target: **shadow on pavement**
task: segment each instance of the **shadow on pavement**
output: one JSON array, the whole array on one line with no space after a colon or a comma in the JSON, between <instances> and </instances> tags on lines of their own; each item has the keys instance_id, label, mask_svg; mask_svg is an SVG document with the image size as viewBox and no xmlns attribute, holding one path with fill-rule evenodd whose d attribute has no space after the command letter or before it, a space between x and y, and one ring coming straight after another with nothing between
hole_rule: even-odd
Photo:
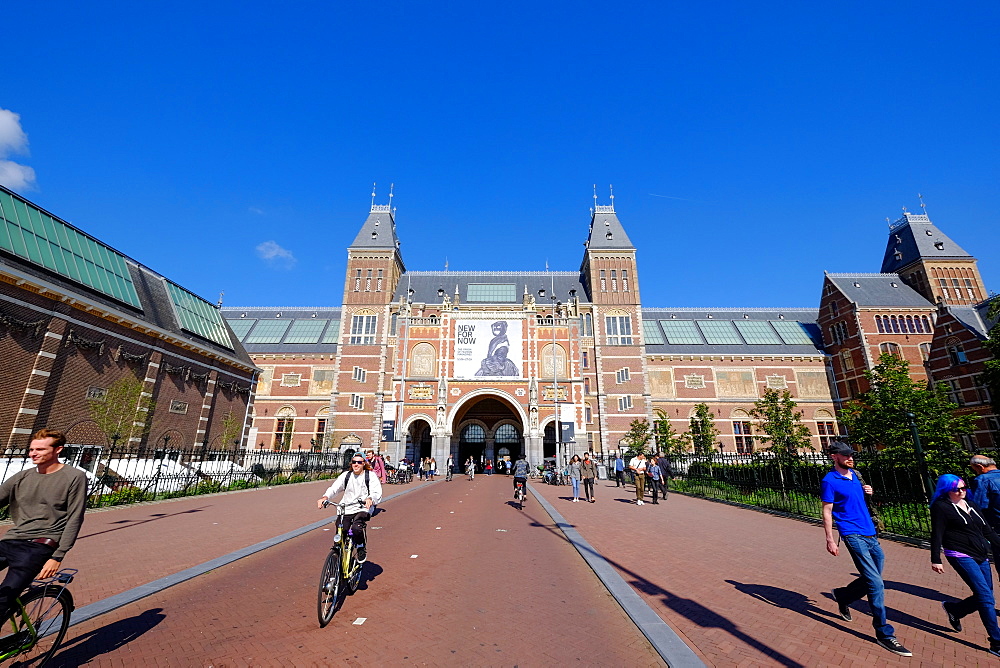
<instances>
[{"instance_id":1,"label":"shadow on pavement","mask_svg":"<svg viewBox=\"0 0 1000 668\"><path fill-rule=\"evenodd\" d=\"M678 596L588 546L573 543L562 531L563 528L569 528L573 526L565 522L556 522L555 526L538 523L533 524L545 529L582 551L586 551L595 556L604 560L622 574L633 588L650 596L659 597L663 604L679 615L704 628L716 628L721 629L748 646L752 647L776 663L789 668L804 668L804 664L798 662L741 631L738 625L722 615L696 601Z\"/></svg>"},{"instance_id":2,"label":"shadow on pavement","mask_svg":"<svg viewBox=\"0 0 1000 668\"><path fill-rule=\"evenodd\" d=\"M78 536L78 540L119 530L130 528L165 518L194 513L201 512L209 506L200 507L175 513L159 513L151 514L149 519L141 520L122 520L111 523L123 525L117 527L80 536Z\"/></svg>"},{"instance_id":3,"label":"shadow on pavement","mask_svg":"<svg viewBox=\"0 0 1000 668\"><path fill-rule=\"evenodd\" d=\"M358 590L366 590L368 587L368 583L372 581L384 572L384 569L376 563L369 560L363 566L359 583Z\"/></svg>"},{"instance_id":4,"label":"shadow on pavement","mask_svg":"<svg viewBox=\"0 0 1000 668\"><path fill-rule=\"evenodd\" d=\"M57 654L48 665L55 666L77 666L85 664L101 655L112 651L127 644L155 627L165 619L162 608L151 608L137 616L115 622L79 636L74 637L64 643Z\"/></svg>"}]
</instances>

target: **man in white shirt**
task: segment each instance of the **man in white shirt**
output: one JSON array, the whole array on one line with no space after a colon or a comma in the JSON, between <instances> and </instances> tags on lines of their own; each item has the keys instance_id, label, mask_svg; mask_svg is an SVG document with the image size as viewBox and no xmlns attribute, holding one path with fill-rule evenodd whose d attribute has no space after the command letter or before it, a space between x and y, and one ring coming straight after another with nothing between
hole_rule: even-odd
<instances>
[{"instance_id":1,"label":"man in white shirt","mask_svg":"<svg viewBox=\"0 0 1000 668\"><path fill-rule=\"evenodd\" d=\"M318 507L322 509L324 503L339 492L344 491L341 501L345 506L344 524L350 528L348 532L356 546L359 561L365 561L366 555L365 526L371 516L370 509L382 499L382 486L377 476L372 474L370 465L359 452L352 456L350 463L351 469L338 477L317 502Z\"/></svg>"},{"instance_id":2,"label":"man in white shirt","mask_svg":"<svg viewBox=\"0 0 1000 668\"><path fill-rule=\"evenodd\" d=\"M629 468L634 474L636 490L636 505L643 505L644 488L646 467L647 465L645 454L639 453L629 462Z\"/></svg>"}]
</instances>

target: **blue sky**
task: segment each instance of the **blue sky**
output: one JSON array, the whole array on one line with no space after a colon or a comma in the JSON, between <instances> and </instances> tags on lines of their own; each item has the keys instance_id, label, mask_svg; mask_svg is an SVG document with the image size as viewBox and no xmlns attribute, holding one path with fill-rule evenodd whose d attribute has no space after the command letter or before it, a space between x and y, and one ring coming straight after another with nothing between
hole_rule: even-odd
<instances>
[{"instance_id":1,"label":"blue sky","mask_svg":"<svg viewBox=\"0 0 1000 668\"><path fill-rule=\"evenodd\" d=\"M4 71L0 99L0 171L10 188L213 302L223 289L227 306L321 306L341 303L346 252L368 211L372 181L383 204L391 181L404 260L409 269L496 270L579 269L595 182L603 205L613 183L616 209L638 251L642 299L647 306L816 306L824 272L878 272L886 244L886 217L897 218L903 206L918 211L921 192L933 222L978 259L987 287L1000 291L1000 173L999 5L994 2L737 3L453 2L244 2L36 3L12 0L4 5Z\"/></svg>"}]
</instances>

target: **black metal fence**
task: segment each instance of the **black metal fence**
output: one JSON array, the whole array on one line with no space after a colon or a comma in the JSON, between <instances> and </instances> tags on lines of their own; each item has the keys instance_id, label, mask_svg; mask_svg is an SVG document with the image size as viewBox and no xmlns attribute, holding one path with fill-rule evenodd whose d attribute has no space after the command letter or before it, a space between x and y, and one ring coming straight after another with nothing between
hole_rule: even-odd
<instances>
[{"instance_id":1,"label":"black metal fence","mask_svg":"<svg viewBox=\"0 0 1000 668\"><path fill-rule=\"evenodd\" d=\"M813 518L821 518L820 481L832 468L829 458L819 452L783 457L763 452L754 454L724 453L673 456L668 459L670 466L670 489L691 495L722 500ZM928 497L918 464L914 458L860 454L855 459L855 467L874 490L873 503L885 523L885 532L925 540L930 534Z\"/></svg>"},{"instance_id":2,"label":"black metal fence","mask_svg":"<svg viewBox=\"0 0 1000 668\"><path fill-rule=\"evenodd\" d=\"M333 477L341 472L350 453L277 452L258 450L236 450L206 451L202 448L160 450L67 445L62 452L61 461L86 471L88 479L88 507L97 507L184 496L301 482ZM4 480L33 465L25 454L0 457L0 479Z\"/></svg>"}]
</instances>

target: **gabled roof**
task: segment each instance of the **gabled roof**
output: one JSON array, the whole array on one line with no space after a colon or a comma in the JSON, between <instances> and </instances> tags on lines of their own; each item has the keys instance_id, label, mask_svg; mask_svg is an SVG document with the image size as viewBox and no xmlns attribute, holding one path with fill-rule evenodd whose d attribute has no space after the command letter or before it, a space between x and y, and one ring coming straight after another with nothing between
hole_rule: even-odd
<instances>
[{"instance_id":1,"label":"gabled roof","mask_svg":"<svg viewBox=\"0 0 1000 668\"><path fill-rule=\"evenodd\" d=\"M989 337L989 332L999 321L995 318L990 318L988 314L991 305L1000 301L1000 295L996 295L973 306L962 306L944 305L945 311L949 313L967 329L982 341Z\"/></svg>"},{"instance_id":2,"label":"gabled roof","mask_svg":"<svg viewBox=\"0 0 1000 668\"><path fill-rule=\"evenodd\" d=\"M349 249L379 249L394 250L399 248L399 242L396 233L393 213L389 205L373 205L367 218Z\"/></svg>"},{"instance_id":3,"label":"gabled roof","mask_svg":"<svg viewBox=\"0 0 1000 668\"><path fill-rule=\"evenodd\" d=\"M609 206L598 206L594 207L587 246L588 250L636 250L630 240L616 214L613 205Z\"/></svg>"},{"instance_id":4,"label":"gabled roof","mask_svg":"<svg viewBox=\"0 0 1000 668\"><path fill-rule=\"evenodd\" d=\"M974 258L935 226L926 215L913 214L906 212L901 218L891 225L882 267L884 273L897 272L921 259L959 259L970 260Z\"/></svg>"},{"instance_id":5,"label":"gabled roof","mask_svg":"<svg viewBox=\"0 0 1000 668\"><path fill-rule=\"evenodd\" d=\"M403 274L396 288L393 301L406 300L409 289L414 290L410 300L415 303L440 304L443 298L437 294L440 288L451 301L458 290L460 303L464 306L472 304L521 304L525 293L530 294L539 302L538 290L543 287L546 292L545 303L549 302L551 295L555 294L557 300L567 303L570 290L576 290L575 296L582 304L588 301L580 272L502 271L411 271Z\"/></svg>"},{"instance_id":6,"label":"gabled roof","mask_svg":"<svg viewBox=\"0 0 1000 668\"><path fill-rule=\"evenodd\" d=\"M841 273L835 274L827 273L826 277L853 303L861 307L907 307L932 306L930 302L902 281L898 274L892 273L873 274L869 273L851 274Z\"/></svg>"}]
</instances>

